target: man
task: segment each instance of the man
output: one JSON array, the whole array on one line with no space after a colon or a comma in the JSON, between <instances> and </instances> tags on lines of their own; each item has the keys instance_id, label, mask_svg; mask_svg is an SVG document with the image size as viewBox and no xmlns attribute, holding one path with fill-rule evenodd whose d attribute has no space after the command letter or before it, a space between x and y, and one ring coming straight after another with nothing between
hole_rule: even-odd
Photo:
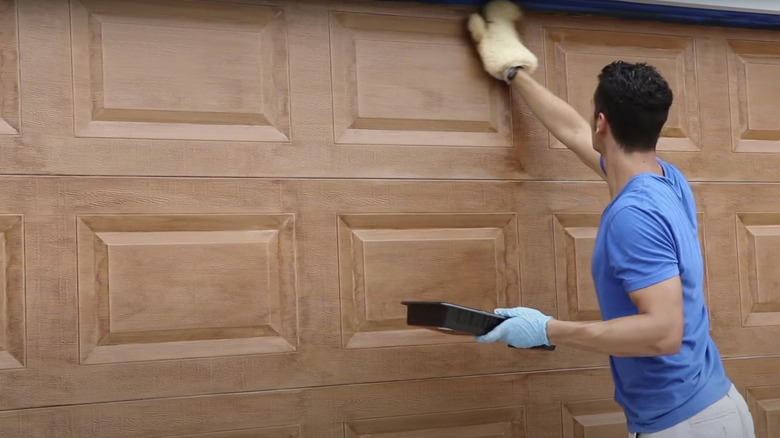
<instances>
[{"instance_id":1,"label":"man","mask_svg":"<svg viewBox=\"0 0 780 438\"><path fill-rule=\"evenodd\" d=\"M612 199L603 212L593 254L592 273L603 321L583 323L557 320L531 308L496 309L496 314L511 317L490 333L476 339L481 342L502 341L519 348L557 344L609 355L617 402L624 408L631 437L754 438L754 424L743 398L726 375L718 350L709 334L709 321L702 287L704 271L698 236L695 201L687 180L678 169L656 157L655 148L674 96L663 76L653 67L642 63L613 62L602 69L593 98L594 112L590 123L565 102L534 80L525 70L532 70L537 60L526 62L503 47L486 47L482 58L485 69L494 77L506 80L550 132L607 182ZM505 59L497 58L496 53L504 53Z\"/></svg>"}]
</instances>

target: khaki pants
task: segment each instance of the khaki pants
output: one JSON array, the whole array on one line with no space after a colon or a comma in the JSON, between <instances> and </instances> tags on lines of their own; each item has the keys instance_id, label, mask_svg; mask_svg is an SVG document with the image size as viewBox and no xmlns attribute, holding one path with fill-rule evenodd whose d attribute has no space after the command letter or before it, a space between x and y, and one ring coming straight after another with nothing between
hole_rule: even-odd
<instances>
[{"instance_id":1,"label":"khaki pants","mask_svg":"<svg viewBox=\"0 0 780 438\"><path fill-rule=\"evenodd\" d=\"M630 433L628 438L755 438L754 426L752 418L745 400L733 385L727 395L691 418L672 427L655 433Z\"/></svg>"}]
</instances>

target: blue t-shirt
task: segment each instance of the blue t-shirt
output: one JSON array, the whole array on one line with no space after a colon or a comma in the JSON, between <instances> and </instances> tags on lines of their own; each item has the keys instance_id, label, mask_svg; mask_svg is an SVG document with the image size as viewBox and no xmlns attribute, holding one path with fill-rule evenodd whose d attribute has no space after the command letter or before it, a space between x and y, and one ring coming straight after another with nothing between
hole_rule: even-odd
<instances>
[{"instance_id":1,"label":"blue t-shirt","mask_svg":"<svg viewBox=\"0 0 780 438\"><path fill-rule=\"evenodd\" d=\"M610 357L610 365L615 385L615 400L624 408L630 432L653 433L670 427L689 418L726 395L731 385L722 365L720 354L709 333L709 320L703 291L704 267L698 236L696 207L692 191L685 177L673 166L658 159L665 176L646 173L633 177L603 212L593 254L592 273L603 319L608 320L637 314L638 310L629 297L629 293L680 275L683 289L684 329L681 349L677 354L653 357Z\"/></svg>"}]
</instances>

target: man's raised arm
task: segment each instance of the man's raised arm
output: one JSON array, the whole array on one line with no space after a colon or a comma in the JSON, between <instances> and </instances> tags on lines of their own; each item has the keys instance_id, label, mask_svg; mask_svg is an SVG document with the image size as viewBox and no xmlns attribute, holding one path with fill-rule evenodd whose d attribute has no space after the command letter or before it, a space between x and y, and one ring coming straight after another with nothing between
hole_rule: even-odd
<instances>
[{"instance_id":1,"label":"man's raised arm","mask_svg":"<svg viewBox=\"0 0 780 438\"><path fill-rule=\"evenodd\" d=\"M518 91L533 113L554 136L571 150L587 165L603 178L605 177L600 164L600 154L593 149L590 124L569 104L556 96L530 76L537 68L537 57L525 47L520 39L515 27L515 22L523 16L520 7L508 0L493 0L484 6L484 18L476 12L469 17L468 29L480 55L485 70L494 78L509 82L514 90Z\"/></svg>"},{"instance_id":2,"label":"man's raised arm","mask_svg":"<svg viewBox=\"0 0 780 438\"><path fill-rule=\"evenodd\" d=\"M554 94L544 86L540 84L524 71L519 70L511 83L512 88L520 94L528 107L547 129L562 143L575 153L583 162L600 176L605 177L600 164L600 154L593 149L591 130L590 124L569 104Z\"/></svg>"}]
</instances>

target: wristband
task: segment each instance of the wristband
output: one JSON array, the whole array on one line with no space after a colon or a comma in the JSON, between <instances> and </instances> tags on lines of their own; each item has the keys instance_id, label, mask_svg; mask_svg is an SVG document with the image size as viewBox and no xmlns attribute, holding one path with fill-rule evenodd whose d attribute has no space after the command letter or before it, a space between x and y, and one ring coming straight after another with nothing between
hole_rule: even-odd
<instances>
[{"instance_id":1,"label":"wristband","mask_svg":"<svg viewBox=\"0 0 780 438\"><path fill-rule=\"evenodd\" d=\"M508 84L513 80L516 75L518 70L523 69L523 67L521 66L512 66L506 70L504 77L505 82Z\"/></svg>"}]
</instances>

